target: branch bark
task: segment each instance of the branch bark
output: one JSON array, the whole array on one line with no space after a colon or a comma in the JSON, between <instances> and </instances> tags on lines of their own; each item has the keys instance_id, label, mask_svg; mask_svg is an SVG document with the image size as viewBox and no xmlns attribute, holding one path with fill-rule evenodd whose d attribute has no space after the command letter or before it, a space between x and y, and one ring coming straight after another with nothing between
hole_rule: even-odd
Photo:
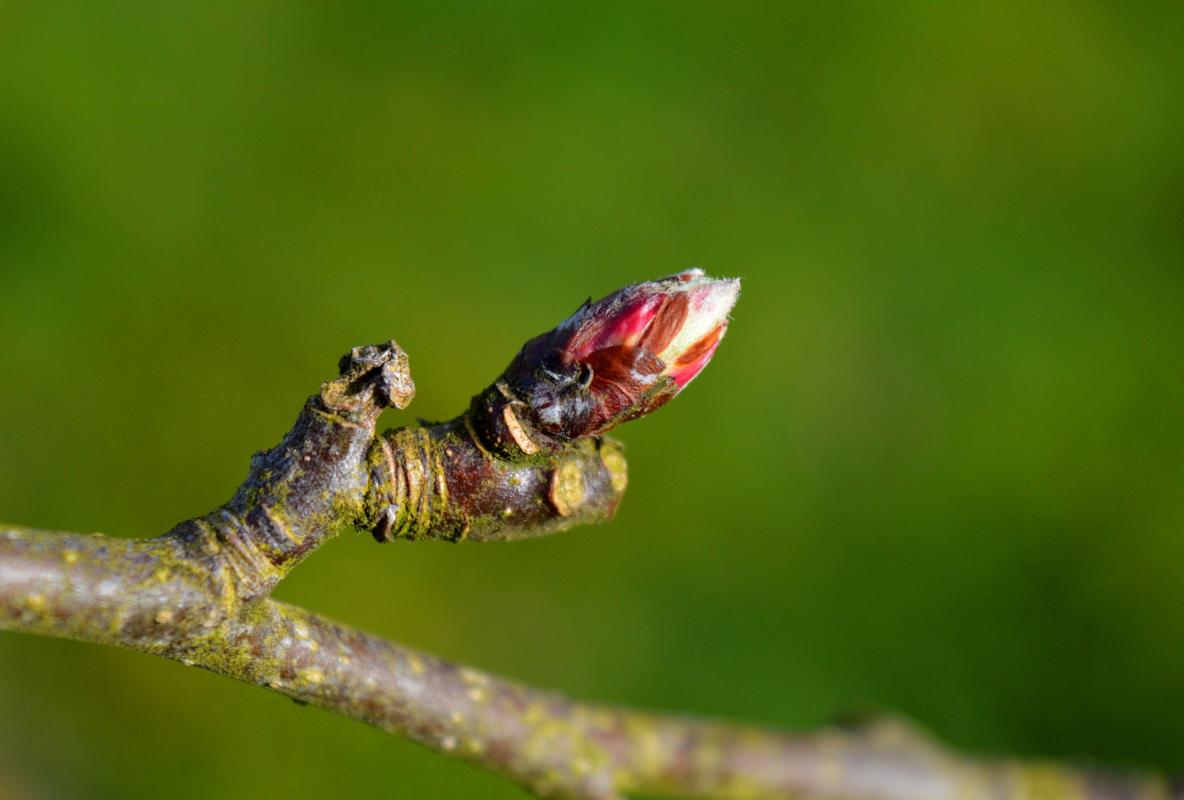
<instances>
[{"instance_id":1,"label":"branch bark","mask_svg":"<svg viewBox=\"0 0 1184 800\"><path fill-rule=\"evenodd\" d=\"M375 425L384 407L406 407L414 393L406 356L395 343L353 349L340 363L340 375L306 403L293 428L276 448L256 454L246 480L230 502L155 539L128 540L0 525L0 628L123 647L195 665L404 736L512 779L541 796L609 800L635 793L721 798L794 798L798 800L1058 800L1164 800L1173 794L1158 776L1102 774L1057 763L963 758L896 722L802 734L585 704L443 661L272 600L267 595L292 568L340 530L352 526L371 530L379 541L429 538L495 540L535 535L611 518L626 484L621 448L600 435L617 422L647 413L675 394L706 362L723 332L718 318L675 347L693 309L702 275L688 274L631 288L581 310L563 326L528 343L506 372L455 421L376 434ZM604 361L606 348L620 362L622 342L638 344L625 366ZM590 363L612 378L602 385L584 371ZM564 364L554 349L583 358ZM616 314L598 328L606 306Z\"/></svg>"},{"instance_id":2,"label":"branch bark","mask_svg":"<svg viewBox=\"0 0 1184 800\"><path fill-rule=\"evenodd\" d=\"M580 703L432 657L269 599L240 604L218 591L204 567L195 568L160 540L124 540L8 527L0 532L0 628L125 647L199 666L407 737L515 780L541 796L608 800L632 792L718 798L794 798L798 800L1045 800L1068 799L1159 800L1172 794L1156 776L1107 775L1053 763L970 759L947 751L899 722L887 721L856 729L838 728L799 734Z\"/></svg>"}]
</instances>

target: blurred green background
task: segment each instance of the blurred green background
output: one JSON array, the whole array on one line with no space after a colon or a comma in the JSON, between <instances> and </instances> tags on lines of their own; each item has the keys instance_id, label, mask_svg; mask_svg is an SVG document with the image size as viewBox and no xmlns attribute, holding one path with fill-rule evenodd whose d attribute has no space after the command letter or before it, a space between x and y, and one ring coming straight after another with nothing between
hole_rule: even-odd
<instances>
[{"instance_id":1,"label":"blurred green background","mask_svg":"<svg viewBox=\"0 0 1184 800\"><path fill-rule=\"evenodd\" d=\"M654 417L619 430L631 458L631 489L615 523L512 546L377 545L361 534L333 542L283 584L278 596L418 647L585 698L805 727L854 709L897 709L963 748L1184 769L1184 14L1180 3L996 2L465 4L219 2L3 4L0 23L0 518L29 525L130 536L155 534L230 497L254 450L275 443L348 347L394 337L409 350L420 393L410 412L388 423L451 416L534 334L555 324L587 296L694 265L744 279L744 293L718 357L689 392ZM178 664L92 646L0 633L0 775L33 798L525 797L502 781L384 734Z\"/></svg>"}]
</instances>

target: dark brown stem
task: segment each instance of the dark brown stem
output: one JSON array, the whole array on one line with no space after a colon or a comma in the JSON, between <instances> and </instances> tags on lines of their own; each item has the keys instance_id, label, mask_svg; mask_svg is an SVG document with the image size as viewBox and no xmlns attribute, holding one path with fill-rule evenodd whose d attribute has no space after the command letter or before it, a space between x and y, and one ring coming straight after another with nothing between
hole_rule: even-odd
<instances>
[{"instance_id":1,"label":"dark brown stem","mask_svg":"<svg viewBox=\"0 0 1184 800\"><path fill-rule=\"evenodd\" d=\"M577 441L540 455L509 458L493 454L483 445L466 414L455 420L427 428L403 428L383 433L372 458L371 501L375 535L379 540L437 538L480 541L504 540L548 534L576 525L602 521L612 517L628 480L622 448L613 441L596 437Z\"/></svg>"},{"instance_id":2,"label":"dark brown stem","mask_svg":"<svg viewBox=\"0 0 1184 800\"><path fill-rule=\"evenodd\" d=\"M393 406L404 409L415 395L406 355L394 341L379 345L355 348L340 360L340 377L323 385L319 394L309 398L291 430L276 447L254 454L246 480L228 503L204 516L181 523L161 539L196 553L215 552L219 565L228 571L237 600L244 603L267 594L296 564L345 527L365 521L365 499L370 488L369 453L375 445L375 425L384 408Z\"/></svg>"},{"instance_id":3,"label":"dark brown stem","mask_svg":"<svg viewBox=\"0 0 1184 800\"><path fill-rule=\"evenodd\" d=\"M581 439L535 454L491 452L475 431L481 420L472 409L450 422L428 427L403 427L376 436L375 427L382 411L389 406L405 407L415 394L406 355L393 341L382 345L356 348L340 360L341 375L308 400L293 427L277 447L254 454L246 481L228 503L208 514L179 524L154 546L181 552L217 575L224 592L240 604L267 595L290 570L325 541L350 525L372 530L381 542L399 537L488 540L534 536L611 518L626 484L625 462L619 446L598 437Z\"/></svg>"}]
</instances>

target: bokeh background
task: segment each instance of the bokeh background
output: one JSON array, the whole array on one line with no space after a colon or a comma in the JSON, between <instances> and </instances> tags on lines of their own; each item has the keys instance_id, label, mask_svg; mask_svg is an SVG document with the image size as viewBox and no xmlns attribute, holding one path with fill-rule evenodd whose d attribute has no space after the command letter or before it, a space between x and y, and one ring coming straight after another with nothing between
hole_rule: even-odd
<instances>
[{"instance_id":1,"label":"bokeh background","mask_svg":"<svg viewBox=\"0 0 1184 800\"><path fill-rule=\"evenodd\" d=\"M961 748L1184 770L1184 8L1179 3L1015 2L681 3L6 3L0 21L0 517L15 523L126 536L153 535L226 499L245 473L249 453L275 442L348 347L394 337L410 352L420 394L403 421L450 416L503 367L524 339L553 325L587 296L694 265L744 279L744 293L717 359L686 394L654 417L619 430L631 458L631 487L615 523L506 546L386 545L355 533L327 546L282 585L278 596L418 647L581 697L800 727L855 710L901 711ZM36 798L525 797L503 781L384 734L181 665L94 646L0 634L0 770L8 793Z\"/></svg>"}]
</instances>

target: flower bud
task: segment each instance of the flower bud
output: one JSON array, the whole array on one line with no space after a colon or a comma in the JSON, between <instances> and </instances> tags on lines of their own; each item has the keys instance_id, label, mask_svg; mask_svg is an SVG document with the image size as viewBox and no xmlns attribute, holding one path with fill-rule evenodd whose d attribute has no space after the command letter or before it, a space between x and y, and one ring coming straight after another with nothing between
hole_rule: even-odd
<instances>
[{"instance_id":1,"label":"flower bud","mask_svg":"<svg viewBox=\"0 0 1184 800\"><path fill-rule=\"evenodd\" d=\"M568 441L604 433L619 424L652 412L678 394L707 365L727 328L728 316L739 294L739 281L712 279L696 268L664 279L629 286L594 302L587 302L558 327L527 342L492 388L474 399L475 416L489 420L492 443L531 453Z\"/></svg>"}]
</instances>

